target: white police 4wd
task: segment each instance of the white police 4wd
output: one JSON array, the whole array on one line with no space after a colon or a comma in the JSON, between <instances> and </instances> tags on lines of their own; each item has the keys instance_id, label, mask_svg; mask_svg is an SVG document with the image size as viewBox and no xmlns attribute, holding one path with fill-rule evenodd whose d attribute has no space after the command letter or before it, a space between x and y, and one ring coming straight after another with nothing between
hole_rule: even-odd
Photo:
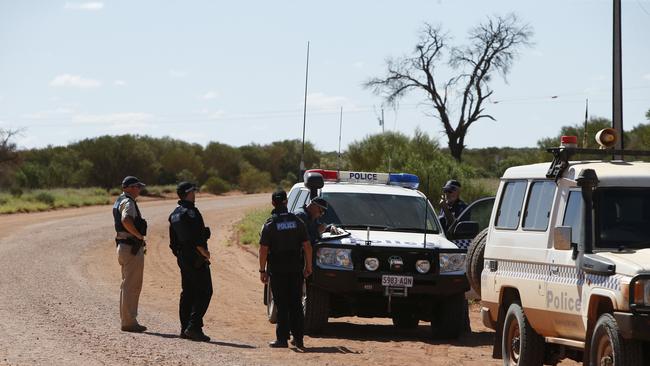
<instances>
[{"instance_id":1,"label":"white police 4wd","mask_svg":"<svg viewBox=\"0 0 650 366\"><path fill-rule=\"evenodd\" d=\"M468 261L473 262L480 256L484 257L480 280L481 312L483 323L496 331L493 356L503 357L504 365L528 365L554 364L566 357L592 365L648 365L650 360L642 355L650 340L650 164L643 162L613 161L570 161L570 157L576 153L592 155L650 155L646 152L563 148L549 149L554 155L554 163L514 167L507 170L501 180L487 233L473 243Z\"/></svg>"},{"instance_id":2,"label":"white police 4wd","mask_svg":"<svg viewBox=\"0 0 650 366\"><path fill-rule=\"evenodd\" d=\"M319 332L326 324L329 317L357 316L364 317L391 317L396 327L413 328L422 320L431 322L433 336L443 338L457 337L466 327L466 302L464 294L469 288L464 271L466 251L447 240L430 204L422 193L416 190L419 177L409 174L397 174L316 170L305 172L305 182L294 185L288 196L289 211L302 207L310 198L317 195L328 201L329 207L321 221L344 230L342 235L325 234L313 249L313 274L307 282L304 303L306 332ZM456 234L472 237L478 230L475 222L456 228Z\"/></svg>"}]
</instances>

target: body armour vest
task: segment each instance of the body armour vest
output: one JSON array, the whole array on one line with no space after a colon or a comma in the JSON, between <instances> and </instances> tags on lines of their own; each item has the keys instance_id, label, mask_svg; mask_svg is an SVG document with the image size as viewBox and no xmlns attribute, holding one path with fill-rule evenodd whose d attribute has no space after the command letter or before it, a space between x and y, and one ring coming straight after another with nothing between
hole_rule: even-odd
<instances>
[{"instance_id":1,"label":"body armour vest","mask_svg":"<svg viewBox=\"0 0 650 366\"><path fill-rule=\"evenodd\" d=\"M304 231L301 230L302 223L299 218L293 214L286 212L273 215L267 224L272 234L271 236L269 261L272 271L281 272L288 272L301 271L303 266L302 251L302 243L304 239Z\"/></svg>"},{"instance_id":2,"label":"body armour vest","mask_svg":"<svg viewBox=\"0 0 650 366\"><path fill-rule=\"evenodd\" d=\"M128 232L123 225L121 221L121 213L119 208L121 204L124 200L130 200L134 205L136 212L136 216L133 221L134 221L134 225L141 235L146 235L147 227L146 221L142 218L137 204L135 200L125 194L121 194L117 199L113 207L112 211L114 220L114 224L116 232Z\"/></svg>"}]
</instances>

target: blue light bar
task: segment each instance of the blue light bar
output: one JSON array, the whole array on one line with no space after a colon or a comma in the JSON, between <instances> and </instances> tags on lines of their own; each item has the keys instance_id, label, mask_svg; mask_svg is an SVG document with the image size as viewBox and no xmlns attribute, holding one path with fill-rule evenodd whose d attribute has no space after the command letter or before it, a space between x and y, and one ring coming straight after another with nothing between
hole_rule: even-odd
<instances>
[{"instance_id":1,"label":"blue light bar","mask_svg":"<svg viewBox=\"0 0 650 366\"><path fill-rule=\"evenodd\" d=\"M393 185L401 186L406 188L417 189L419 186L419 179L417 175L405 173L389 173L389 179L388 184Z\"/></svg>"}]
</instances>

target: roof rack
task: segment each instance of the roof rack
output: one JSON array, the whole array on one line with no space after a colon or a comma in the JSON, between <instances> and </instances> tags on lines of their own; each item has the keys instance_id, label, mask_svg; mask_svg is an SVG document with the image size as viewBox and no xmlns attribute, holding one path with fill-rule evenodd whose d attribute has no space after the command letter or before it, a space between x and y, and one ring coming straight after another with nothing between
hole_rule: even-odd
<instances>
[{"instance_id":1,"label":"roof rack","mask_svg":"<svg viewBox=\"0 0 650 366\"><path fill-rule=\"evenodd\" d=\"M561 176L568 166L568 162L573 155L580 154L587 154L600 156L604 157L609 156L650 156L650 151L644 150L627 150L605 149L593 149L564 147L559 147L557 148L547 148L547 152L553 153L554 158L546 174L546 178L552 178L556 180Z\"/></svg>"}]
</instances>

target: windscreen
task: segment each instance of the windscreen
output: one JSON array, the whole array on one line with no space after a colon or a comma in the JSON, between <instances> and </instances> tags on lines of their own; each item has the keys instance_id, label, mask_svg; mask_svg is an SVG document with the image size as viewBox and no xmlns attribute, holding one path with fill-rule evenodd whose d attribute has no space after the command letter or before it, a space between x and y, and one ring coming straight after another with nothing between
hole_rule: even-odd
<instances>
[{"instance_id":1,"label":"windscreen","mask_svg":"<svg viewBox=\"0 0 650 366\"><path fill-rule=\"evenodd\" d=\"M598 190L595 198L596 218L596 247L605 248L645 248L650 247L650 189L628 188L607 188Z\"/></svg>"},{"instance_id":2,"label":"windscreen","mask_svg":"<svg viewBox=\"0 0 650 366\"><path fill-rule=\"evenodd\" d=\"M361 228L370 227L374 229L397 230L423 232L425 225L425 207L427 207L426 219L428 232L438 233L439 229L434 216L435 214L424 198L420 197L382 194L358 193L337 193L323 193L322 197L328 202L329 208L321 219L322 223L352 228Z\"/></svg>"}]
</instances>

